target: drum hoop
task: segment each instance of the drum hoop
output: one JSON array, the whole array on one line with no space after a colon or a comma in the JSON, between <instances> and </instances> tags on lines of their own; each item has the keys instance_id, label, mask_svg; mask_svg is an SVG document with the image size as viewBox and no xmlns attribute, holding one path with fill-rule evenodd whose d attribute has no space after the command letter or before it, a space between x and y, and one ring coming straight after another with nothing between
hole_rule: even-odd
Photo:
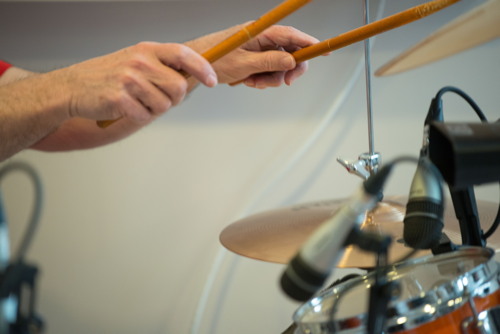
<instances>
[{"instance_id":1,"label":"drum hoop","mask_svg":"<svg viewBox=\"0 0 500 334\"><path fill-rule=\"evenodd\" d=\"M431 255L406 261L392 266L401 272L404 268L415 266L442 262L443 260L461 257L482 256L488 258L488 260L461 274L451 281L442 284L426 292L425 295L396 302L389 307L387 323L388 333L403 330L409 330L437 319L459 308L468 301L467 295L482 296L491 294L500 288L498 263L493 259L494 251L489 248L473 247L462 247L454 252L437 255ZM298 327L308 333L321 333L328 334L343 330L358 328L364 328L367 317L365 313L331 321L305 322L300 320L301 316L308 311L303 309L309 305L318 304L321 299L338 296L343 291L348 290L364 281L373 279L370 274L349 280L341 285L321 292L307 303L300 307L295 313L293 318ZM429 305L435 305L429 309Z\"/></svg>"}]
</instances>

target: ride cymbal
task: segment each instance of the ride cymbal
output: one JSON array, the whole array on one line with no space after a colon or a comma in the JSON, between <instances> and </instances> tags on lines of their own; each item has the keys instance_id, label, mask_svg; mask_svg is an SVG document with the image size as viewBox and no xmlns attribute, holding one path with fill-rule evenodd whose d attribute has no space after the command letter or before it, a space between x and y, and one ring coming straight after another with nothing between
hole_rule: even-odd
<instances>
[{"instance_id":1,"label":"ride cymbal","mask_svg":"<svg viewBox=\"0 0 500 334\"><path fill-rule=\"evenodd\" d=\"M225 228L220 235L220 241L228 249L239 255L268 262L281 263L288 263L316 228L335 213L342 205L346 203L347 199L335 199L308 203L290 206L255 214L237 221ZM361 229L392 236L393 241L388 254L390 263L397 260L412 250L402 243L403 227L403 222L407 197L403 196L391 196L377 205L374 209L367 213L365 220L362 224ZM375 266L375 258L373 254L362 251L355 247L347 247L343 257L339 262L339 267L369 268ZM445 206L444 225L444 232L454 243L461 244L461 238L459 224L455 216L451 202L447 201ZM492 222L496 214L498 204L490 202L478 201L478 209L481 223L488 224ZM496 249L500 247L500 235L494 236L488 241L488 246ZM414 255L419 256L430 253L429 251L421 251Z\"/></svg>"},{"instance_id":2,"label":"ride cymbal","mask_svg":"<svg viewBox=\"0 0 500 334\"><path fill-rule=\"evenodd\" d=\"M375 76L382 76L395 74L416 68L453 55L463 51L488 42L500 37L500 0L490 0L485 3L476 7L442 27L412 47L388 62L375 72Z\"/></svg>"}]
</instances>

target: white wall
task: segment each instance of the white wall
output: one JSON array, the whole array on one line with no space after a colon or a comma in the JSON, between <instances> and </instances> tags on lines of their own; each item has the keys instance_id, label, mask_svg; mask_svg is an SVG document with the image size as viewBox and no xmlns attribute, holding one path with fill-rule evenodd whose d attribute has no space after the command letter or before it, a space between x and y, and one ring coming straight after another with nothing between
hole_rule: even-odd
<instances>
[{"instance_id":1,"label":"white wall","mask_svg":"<svg viewBox=\"0 0 500 334\"><path fill-rule=\"evenodd\" d=\"M30 162L42 176L46 194L43 219L29 258L41 267L39 310L46 320L50 333L265 333L278 333L290 324L293 312L298 305L281 294L276 282L284 266L244 258L227 251L218 242L219 232L235 220L263 210L313 200L349 197L360 184L359 179L346 173L335 160L339 156L351 159L368 150L364 82L362 75L349 90L348 84L362 55L362 43L311 61L309 72L292 86L261 91L240 87L199 88L180 106L166 114L161 120L122 142L95 150L55 154L25 151L11 159ZM257 17L275 5L268 1L221 1L148 2L0 3L0 58L33 70L44 71L109 52L142 40L181 41ZM395 76L372 79L376 150L387 160L402 154L418 155L423 122L430 100L442 86L451 85L461 88L474 98L490 119L499 119L500 44L497 40L428 66ZM329 38L360 25L362 21L362 1L342 0L316 0L285 21L322 39ZM466 1L420 21L378 37L374 45L372 62L374 70L439 27L482 1ZM2 186L14 245L22 232L31 202L29 183L19 176L12 176ZM445 100L445 119L475 122L475 117L463 100L450 96ZM415 168L400 169L389 182L388 194L406 194ZM385 16L424 2L415 0L388 0ZM498 201L498 186L486 186L478 189L478 198ZM331 114L326 127L297 160L293 160L326 118ZM379 2L372 1L373 16ZM346 89L348 94L343 105L341 97ZM336 274L341 277L347 270L338 270Z\"/></svg>"}]
</instances>

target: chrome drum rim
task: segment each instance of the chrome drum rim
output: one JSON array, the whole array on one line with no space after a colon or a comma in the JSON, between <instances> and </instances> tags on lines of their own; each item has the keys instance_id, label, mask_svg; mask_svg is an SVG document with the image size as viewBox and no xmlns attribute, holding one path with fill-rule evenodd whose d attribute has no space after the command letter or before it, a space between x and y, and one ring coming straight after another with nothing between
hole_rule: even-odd
<instances>
[{"instance_id":1,"label":"chrome drum rim","mask_svg":"<svg viewBox=\"0 0 500 334\"><path fill-rule=\"evenodd\" d=\"M433 321L457 309L469 300L469 296L480 297L493 293L499 289L499 271L497 262L493 260L494 251L488 248L472 247L467 247L450 253L413 259L393 266L389 272L388 277L389 281L400 281L412 283L412 275L424 277L429 267L433 271L443 271L444 281L438 281L417 294L401 297L390 302L387 313L386 332L391 333L412 329ZM366 291L373 280L373 274L368 274L351 280L321 292L297 309L293 317L298 329L304 334L357 333L364 333L367 316L365 311L345 315L341 314L343 305L353 290L358 295ZM350 304L359 302L358 298L351 298ZM415 285L419 284L418 278ZM332 319L330 314L334 312Z\"/></svg>"}]
</instances>

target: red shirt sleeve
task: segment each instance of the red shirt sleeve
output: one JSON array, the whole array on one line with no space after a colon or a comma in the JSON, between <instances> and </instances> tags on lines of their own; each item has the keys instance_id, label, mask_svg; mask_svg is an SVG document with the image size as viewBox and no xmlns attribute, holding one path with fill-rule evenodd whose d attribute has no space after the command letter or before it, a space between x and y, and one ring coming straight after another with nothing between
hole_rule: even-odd
<instances>
[{"instance_id":1,"label":"red shirt sleeve","mask_svg":"<svg viewBox=\"0 0 500 334\"><path fill-rule=\"evenodd\" d=\"M8 63L1 60L0 61L0 76L8 69L11 67L12 67L12 65Z\"/></svg>"}]
</instances>

